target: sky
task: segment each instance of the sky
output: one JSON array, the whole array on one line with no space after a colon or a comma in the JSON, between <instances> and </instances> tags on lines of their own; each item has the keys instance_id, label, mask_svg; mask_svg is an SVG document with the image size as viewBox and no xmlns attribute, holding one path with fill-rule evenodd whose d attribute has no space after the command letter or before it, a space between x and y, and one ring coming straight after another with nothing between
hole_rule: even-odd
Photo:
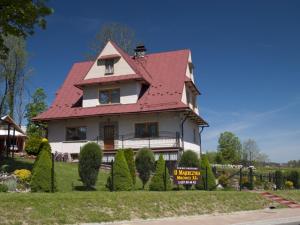
<instances>
[{"instance_id":1,"label":"sky","mask_svg":"<svg viewBox=\"0 0 300 225\"><path fill-rule=\"evenodd\" d=\"M83 61L89 45L100 28L104 23L115 22L122 23L130 27L135 31L137 40L145 44L149 53L190 48L192 52L192 58L195 68L194 73L197 84L202 94L198 99L201 116L211 125L203 131L203 148L207 151L217 150L218 138L221 132L230 131L236 134L242 142L250 138L255 139L261 151L269 155L270 160L277 162L285 162L291 159L300 159L300 12L300 1L294 0L278 1L274 0L244 1L221 0L217 1L169 1L165 0L137 1L132 0L124 1L63 1L53 0L48 3L54 10L54 14L47 18L48 24L46 30L37 30L33 36L28 39L27 47L30 54L29 67L33 69L32 75L27 85L32 91L38 87L44 88L48 96L48 105L52 102L56 91L61 85L74 62Z\"/></svg>"}]
</instances>

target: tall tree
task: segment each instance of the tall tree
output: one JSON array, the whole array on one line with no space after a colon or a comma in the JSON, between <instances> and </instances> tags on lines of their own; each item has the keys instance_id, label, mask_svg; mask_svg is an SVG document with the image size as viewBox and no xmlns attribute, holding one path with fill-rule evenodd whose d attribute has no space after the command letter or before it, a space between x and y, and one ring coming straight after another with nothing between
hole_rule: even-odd
<instances>
[{"instance_id":1,"label":"tall tree","mask_svg":"<svg viewBox=\"0 0 300 225\"><path fill-rule=\"evenodd\" d=\"M42 136L45 129L45 124L35 123L31 120L39 114L45 111L47 107L46 101L46 97L47 97L44 91L45 90L41 88L37 88L31 98L31 102L26 105L26 110L25 117L26 117L28 121L27 128L27 133L30 137L31 135L36 136Z\"/></svg>"},{"instance_id":2,"label":"tall tree","mask_svg":"<svg viewBox=\"0 0 300 225\"><path fill-rule=\"evenodd\" d=\"M236 135L231 132L226 131L226 132L220 134L220 136L218 142L218 151L220 152L223 159L225 163L237 163L240 161L240 157L242 148L242 146L239 139Z\"/></svg>"},{"instance_id":3,"label":"tall tree","mask_svg":"<svg viewBox=\"0 0 300 225\"><path fill-rule=\"evenodd\" d=\"M10 49L9 53L5 59L0 59L0 64L1 70L0 75L2 79L2 83L0 85L3 89L2 97L0 103L0 115L3 114L3 110L6 104L8 108L9 113L12 118L14 118L15 107L16 97L17 94L24 91L24 82L26 75L25 67L27 62L27 53L24 39L12 36L4 37L4 42Z\"/></svg>"},{"instance_id":4,"label":"tall tree","mask_svg":"<svg viewBox=\"0 0 300 225\"><path fill-rule=\"evenodd\" d=\"M1 30L0 39L0 58L6 58L11 48L5 44L4 38L8 36L12 36L25 38L28 36L33 34L35 25L37 25L43 29L46 27L46 23L45 16L50 15L54 10L50 8L45 5L46 0L1 0L0 5L0 32Z\"/></svg>"},{"instance_id":5,"label":"tall tree","mask_svg":"<svg viewBox=\"0 0 300 225\"><path fill-rule=\"evenodd\" d=\"M242 158L245 164L246 163L258 163L265 162L268 160L268 156L261 152L255 140L253 139L249 139L243 142L242 154Z\"/></svg>"},{"instance_id":6,"label":"tall tree","mask_svg":"<svg viewBox=\"0 0 300 225\"><path fill-rule=\"evenodd\" d=\"M120 47L125 51L130 54L132 54L136 43L135 34L134 30L129 27L126 25L118 23L113 22L111 23L107 23L103 24L99 31L96 35L94 39L90 44L90 50L86 55L87 59L89 60L93 60L97 57L100 52L104 47L106 43L110 40L114 41Z\"/></svg>"}]
</instances>

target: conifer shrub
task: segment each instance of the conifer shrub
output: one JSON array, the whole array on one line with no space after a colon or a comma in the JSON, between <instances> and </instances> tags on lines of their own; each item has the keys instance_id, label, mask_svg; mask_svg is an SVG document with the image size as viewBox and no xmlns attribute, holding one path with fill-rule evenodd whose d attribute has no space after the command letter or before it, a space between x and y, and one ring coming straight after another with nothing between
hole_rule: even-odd
<instances>
[{"instance_id":1,"label":"conifer shrub","mask_svg":"<svg viewBox=\"0 0 300 225\"><path fill-rule=\"evenodd\" d=\"M205 190L206 184L206 167L207 169L207 186L208 190L211 190L215 188L216 184L215 177L212 171L212 169L206 156L207 155L202 155L200 161L200 171L201 175L200 180L196 185L196 189L201 190Z\"/></svg>"},{"instance_id":2,"label":"conifer shrub","mask_svg":"<svg viewBox=\"0 0 300 225\"><path fill-rule=\"evenodd\" d=\"M283 189L284 187L284 179L282 171L278 170L276 170L275 173L275 184L277 189Z\"/></svg>"},{"instance_id":3,"label":"conifer shrub","mask_svg":"<svg viewBox=\"0 0 300 225\"><path fill-rule=\"evenodd\" d=\"M141 179L143 186L143 190L150 177L151 173L154 171L155 167L155 160L153 152L149 149L145 148L141 149L140 149L137 153L135 161L136 168L138 172L139 178Z\"/></svg>"},{"instance_id":4,"label":"conifer shrub","mask_svg":"<svg viewBox=\"0 0 300 225\"><path fill-rule=\"evenodd\" d=\"M132 177L125 158L123 150L119 150L115 156L115 160L113 164L113 167L112 172L108 178L107 181L106 187L110 189L110 190L119 191L129 191L133 189L133 184Z\"/></svg>"},{"instance_id":5,"label":"conifer shrub","mask_svg":"<svg viewBox=\"0 0 300 225\"><path fill-rule=\"evenodd\" d=\"M37 156L39 154L40 146L42 142L42 138L38 136L29 136L29 137L26 141L25 146L25 150L28 155L32 155Z\"/></svg>"},{"instance_id":6,"label":"conifer shrub","mask_svg":"<svg viewBox=\"0 0 300 225\"><path fill-rule=\"evenodd\" d=\"M87 189L91 189L95 186L98 176L99 170L101 165L102 157L102 152L98 144L93 142L89 142L83 146L80 152L79 159L78 171L82 182Z\"/></svg>"},{"instance_id":7,"label":"conifer shrub","mask_svg":"<svg viewBox=\"0 0 300 225\"><path fill-rule=\"evenodd\" d=\"M43 140L40 146L38 157L35 160L32 172L32 176L30 184L31 190L33 192L49 192L51 191L52 181L52 161L51 148L48 142L48 141ZM55 173L54 175L54 190L56 190Z\"/></svg>"},{"instance_id":8,"label":"conifer shrub","mask_svg":"<svg viewBox=\"0 0 300 225\"><path fill-rule=\"evenodd\" d=\"M300 172L296 171L297 170L293 170L289 172L287 178L288 180L292 182L295 189L299 189L300 187Z\"/></svg>"},{"instance_id":9,"label":"conifer shrub","mask_svg":"<svg viewBox=\"0 0 300 225\"><path fill-rule=\"evenodd\" d=\"M171 182L169 172L167 167L165 167L165 161L163 158L162 154L161 154L158 161L157 162L155 173L151 180L149 187L150 191L164 191L165 189L165 181L166 183L166 190L170 190L171 188ZM166 168L166 172L165 170Z\"/></svg>"},{"instance_id":10,"label":"conifer shrub","mask_svg":"<svg viewBox=\"0 0 300 225\"><path fill-rule=\"evenodd\" d=\"M130 173L132 178L133 184L134 186L136 182L136 171L134 157L134 153L132 149L124 149L124 154Z\"/></svg>"}]
</instances>

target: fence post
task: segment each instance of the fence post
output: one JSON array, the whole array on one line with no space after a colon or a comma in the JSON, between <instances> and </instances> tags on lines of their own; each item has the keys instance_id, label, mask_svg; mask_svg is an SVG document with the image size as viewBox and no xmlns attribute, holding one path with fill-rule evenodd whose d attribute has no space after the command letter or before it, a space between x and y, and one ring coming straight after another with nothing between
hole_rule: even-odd
<instances>
[{"instance_id":1,"label":"fence post","mask_svg":"<svg viewBox=\"0 0 300 225\"><path fill-rule=\"evenodd\" d=\"M167 189L167 181L166 178L167 180L166 174L167 176L167 164L165 160L164 176L164 188L165 192Z\"/></svg>"},{"instance_id":2,"label":"fence post","mask_svg":"<svg viewBox=\"0 0 300 225\"><path fill-rule=\"evenodd\" d=\"M121 135L122 147L123 150L124 148L124 135Z\"/></svg>"},{"instance_id":3,"label":"fence post","mask_svg":"<svg viewBox=\"0 0 300 225\"><path fill-rule=\"evenodd\" d=\"M239 186L240 191L242 191L242 168L240 168L240 173Z\"/></svg>"},{"instance_id":4,"label":"fence post","mask_svg":"<svg viewBox=\"0 0 300 225\"><path fill-rule=\"evenodd\" d=\"M269 171L268 178L269 182L272 182L271 177L271 173Z\"/></svg>"},{"instance_id":5,"label":"fence post","mask_svg":"<svg viewBox=\"0 0 300 225\"><path fill-rule=\"evenodd\" d=\"M250 185L250 189L253 190L253 169L251 166L249 169Z\"/></svg>"},{"instance_id":6,"label":"fence post","mask_svg":"<svg viewBox=\"0 0 300 225\"><path fill-rule=\"evenodd\" d=\"M208 190L208 168L206 165L206 169L205 180L206 180L205 185L205 189Z\"/></svg>"},{"instance_id":7,"label":"fence post","mask_svg":"<svg viewBox=\"0 0 300 225\"><path fill-rule=\"evenodd\" d=\"M52 162L51 175L51 192L54 193L54 153L51 153L52 159L51 158Z\"/></svg>"},{"instance_id":8,"label":"fence post","mask_svg":"<svg viewBox=\"0 0 300 225\"><path fill-rule=\"evenodd\" d=\"M114 160L111 160L111 186L112 184L111 190L113 193L114 189Z\"/></svg>"},{"instance_id":9,"label":"fence post","mask_svg":"<svg viewBox=\"0 0 300 225\"><path fill-rule=\"evenodd\" d=\"M148 147L150 150L150 141L151 137L149 135L148 140Z\"/></svg>"}]
</instances>

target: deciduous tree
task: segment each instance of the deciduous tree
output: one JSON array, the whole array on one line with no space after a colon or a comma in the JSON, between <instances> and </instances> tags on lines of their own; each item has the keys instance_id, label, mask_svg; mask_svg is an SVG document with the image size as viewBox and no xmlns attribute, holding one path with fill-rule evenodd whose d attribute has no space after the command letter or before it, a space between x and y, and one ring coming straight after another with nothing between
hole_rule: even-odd
<instances>
[{"instance_id":1,"label":"deciduous tree","mask_svg":"<svg viewBox=\"0 0 300 225\"><path fill-rule=\"evenodd\" d=\"M220 152L225 163L231 163L231 164L235 163L239 163L241 154L242 146L239 139L236 135L231 132L226 131L226 132L220 134L220 136L218 142L218 151Z\"/></svg>"}]
</instances>

